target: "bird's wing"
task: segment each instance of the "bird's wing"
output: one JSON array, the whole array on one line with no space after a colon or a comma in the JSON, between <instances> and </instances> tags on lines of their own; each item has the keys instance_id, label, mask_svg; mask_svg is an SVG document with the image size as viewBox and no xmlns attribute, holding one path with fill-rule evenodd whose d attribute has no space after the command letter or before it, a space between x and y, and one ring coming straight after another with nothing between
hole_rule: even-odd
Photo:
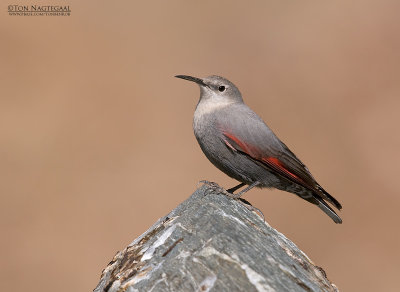
<instances>
[{"instance_id":1,"label":"bird's wing","mask_svg":"<svg viewBox=\"0 0 400 292\"><path fill-rule=\"evenodd\" d=\"M321 187L315 180L307 168L288 148L284 143L279 140L276 136L261 119L253 112L249 108L246 112L241 109L241 115L245 114L244 119L228 119L220 120L219 127L223 135L223 140L227 146L246 155L260 163L269 170L274 172L294 183L298 184L332 203L336 208L341 209L341 204Z\"/></svg>"}]
</instances>

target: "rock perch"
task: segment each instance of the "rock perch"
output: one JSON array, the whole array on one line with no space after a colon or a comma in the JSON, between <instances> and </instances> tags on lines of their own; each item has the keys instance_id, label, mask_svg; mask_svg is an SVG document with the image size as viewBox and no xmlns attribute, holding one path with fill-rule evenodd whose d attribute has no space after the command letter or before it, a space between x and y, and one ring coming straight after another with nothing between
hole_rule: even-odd
<instances>
[{"instance_id":1,"label":"rock perch","mask_svg":"<svg viewBox=\"0 0 400 292\"><path fill-rule=\"evenodd\" d=\"M328 280L322 268L315 266L311 261L296 245L266 223L255 213L250 211L239 202L217 193L205 185L196 190L194 194L166 216L158 220L152 227L117 254L103 271L100 281L94 291L122 292L149 291L248 291L338 291L335 285Z\"/></svg>"}]
</instances>

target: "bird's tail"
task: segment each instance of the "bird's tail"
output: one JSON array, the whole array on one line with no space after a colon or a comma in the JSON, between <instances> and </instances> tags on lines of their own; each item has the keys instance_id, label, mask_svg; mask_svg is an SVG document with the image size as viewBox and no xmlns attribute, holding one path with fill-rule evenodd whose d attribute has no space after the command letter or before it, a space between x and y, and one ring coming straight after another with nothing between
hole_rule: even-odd
<instances>
[{"instance_id":1,"label":"bird's tail","mask_svg":"<svg viewBox=\"0 0 400 292\"><path fill-rule=\"evenodd\" d=\"M315 195L312 197L316 200L315 204L332 219L335 223L340 224L342 223L342 220L336 213L322 198L317 195Z\"/></svg>"},{"instance_id":2,"label":"bird's tail","mask_svg":"<svg viewBox=\"0 0 400 292\"><path fill-rule=\"evenodd\" d=\"M342 223L342 220L337 214L319 194L310 192L307 192L307 194L296 194L299 196L303 199L311 203L316 205L334 221L335 223L340 224Z\"/></svg>"},{"instance_id":3,"label":"bird's tail","mask_svg":"<svg viewBox=\"0 0 400 292\"><path fill-rule=\"evenodd\" d=\"M319 185L317 186L318 190L322 192L322 198L323 198L327 200L335 206L338 210L342 209L342 205L332 196Z\"/></svg>"}]
</instances>

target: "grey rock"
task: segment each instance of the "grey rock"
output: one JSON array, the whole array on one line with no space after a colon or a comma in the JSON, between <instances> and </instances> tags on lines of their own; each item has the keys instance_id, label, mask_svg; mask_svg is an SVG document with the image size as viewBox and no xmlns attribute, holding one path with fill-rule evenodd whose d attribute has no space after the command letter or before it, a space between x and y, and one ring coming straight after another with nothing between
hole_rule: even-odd
<instances>
[{"instance_id":1,"label":"grey rock","mask_svg":"<svg viewBox=\"0 0 400 292\"><path fill-rule=\"evenodd\" d=\"M107 291L111 292L122 291L132 292L137 291L301 291L338 291L335 285L328 280L322 268L315 266L311 261L296 245L266 223L255 213L250 211L241 203L218 193L215 189L205 185L196 190L194 194L166 216L158 220L154 225L122 251L118 252L113 259L103 271L100 281L94 292Z\"/></svg>"}]
</instances>

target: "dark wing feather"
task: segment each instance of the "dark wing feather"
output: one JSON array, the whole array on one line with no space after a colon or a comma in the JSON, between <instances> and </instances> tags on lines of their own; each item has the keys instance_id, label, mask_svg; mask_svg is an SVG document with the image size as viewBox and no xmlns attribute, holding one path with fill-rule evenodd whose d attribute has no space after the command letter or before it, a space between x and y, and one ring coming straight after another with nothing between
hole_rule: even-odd
<instances>
[{"instance_id":1,"label":"dark wing feather","mask_svg":"<svg viewBox=\"0 0 400 292\"><path fill-rule=\"evenodd\" d=\"M242 152L266 166L271 170L287 179L300 185L332 203L336 208L340 209L342 208L341 204L321 187L314 179L305 166L296 157L295 159L283 153L277 157L270 156L266 153L261 151L256 147L242 141L231 133L224 131L225 140L229 143L229 147L233 147L238 151ZM290 164L282 161L290 161Z\"/></svg>"},{"instance_id":2,"label":"dark wing feather","mask_svg":"<svg viewBox=\"0 0 400 292\"><path fill-rule=\"evenodd\" d=\"M341 204L318 184L311 174L308 169L283 142L281 142L283 147L285 150L279 158L283 164L301 177L311 188L311 190L315 190L321 197L325 199L331 203L340 210L342 208Z\"/></svg>"},{"instance_id":3,"label":"dark wing feather","mask_svg":"<svg viewBox=\"0 0 400 292\"><path fill-rule=\"evenodd\" d=\"M276 136L261 119L250 109L242 104L241 106L233 106L228 109L226 114L221 114L217 119L217 125L223 134L222 138L229 147L233 147L238 151L242 152L266 166L271 170L293 182L298 184L309 190L333 204L336 208L341 209L341 204L322 188L313 177L307 168L289 149L284 143L279 140ZM242 119L237 119L227 118L236 115L242 117Z\"/></svg>"}]
</instances>

